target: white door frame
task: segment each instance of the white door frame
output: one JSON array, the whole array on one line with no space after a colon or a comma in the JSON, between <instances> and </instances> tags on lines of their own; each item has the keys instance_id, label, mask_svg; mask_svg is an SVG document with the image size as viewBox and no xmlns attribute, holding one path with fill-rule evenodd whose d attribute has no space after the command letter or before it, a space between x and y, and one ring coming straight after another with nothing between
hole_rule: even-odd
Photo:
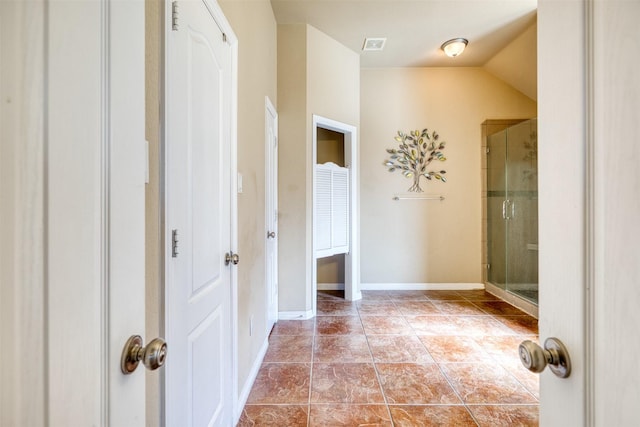
<instances>
[{"instance_id":1,"label":"white door frame","mask_svg":"<svg viewBox=\"0 0 640 427\"><path fill-rule=\"evenodd\" d=\"M278 112L268 96L265 96L265 212L265 231L266 239L265 250L267 263L265 263L267 292L266 299L266 316L265 323L267 327L266 333L268 337L274 322L278 320L278 299L276 296L275 301L270 301L270 296L274 289L272 288L278 286L277 276L278 272L278 220L277 216L278 204ZM273 276L269 274L268 266L269 254L269 239L273 239L273 255L275 258L276 279L274 284ZM269 116L274 117L274 127L275 149L270 138L268 124ZM267 233L271 232L275 233L274 237L269 237ZM268 210L272 204L275 212ZM271 217L275 214L275 218Z\"/></svg>"},{"instance_id":2,"label":"white door frame","mask_svg":"<svg viewBox=\"0 0 640 427\"><path fill-rule=\"evenodd\" d=\"M231 244L230 250L238 254L238 227L237 190L238 186L237 173L237 121L238 99L238 39L222 10L215 0L194 0L203 2L209 10L218 26L226 36L226 41L229 45L231 50L231 108L230 151L231 163L230 167L231 183L230 200L231 214ZM230 306L232 346L231 350L232 378L232 406L231 411L236 423L239 419L243 408L239 408L238 391L238 321L237 308L238 296L237 289L238 279L236 269L231 269L231 299ZM166 406L164 377L163 376L161 395L161 421L164 426L165 420ZM171 26L165 25L164 48L164 70L168 69L167 44L168 35L172 30ZM165 0L164 12L165 16L165 23L172 15L172 0ZM171 100L166 99L169 83L165 71L164 92L165 96L163 101L165 105ZM163 241L166 246L170 240L165 231ZM166 170L163 176L164 182L160 183L166 191ZM167 274L165 261L165 278ZM166 167L166 160L162 168ZM163 292L163 299L167 293ZM163 134L167 135L165 128ZM170 357L170 349L167 356ZM169 349L172 344L168 343Z\"/></svg>"},{"instance_id":3,"label":"white door frame","mask_svg":"<svg viewBox=\"0 0 640 427\"><path fill-rule=\"evenodd\" d=\"M317 264L315 244L315 229L316 225L315 204L315 190L317 154L317 128L322 128L344 134L344 144L345 166L349 168L350 188L350 199L349 203L350 217L350 251L345 256L345 300L352 301L362 299L360 287L359 214L359 183L358 142L357 127L317 115L313 115L312 134L312 162L309 167L312 171L312 200L314 200L314 206L312 210L312 269L311 273L312 311L314 317L317 311Z\"/></svg>"}]
</instances>

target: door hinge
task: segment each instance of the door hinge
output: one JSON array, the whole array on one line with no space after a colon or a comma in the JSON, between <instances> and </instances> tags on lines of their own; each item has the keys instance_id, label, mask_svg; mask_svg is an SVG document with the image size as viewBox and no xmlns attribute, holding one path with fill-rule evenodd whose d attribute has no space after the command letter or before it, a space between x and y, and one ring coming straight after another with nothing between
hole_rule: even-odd
<instances>
[{"instance_id":1,"label":"door hinge","mask_svg":"<svg viewBox=\"0 0 640 427\"><path fill-rule=\"evenodd\" d=\"M486 149L486 153L487 155L490 154L490 148L487 147Z\"/></svg>"},{"instance_id":2,"label":"door hinge","mask_svg":"<svg viewBox=\"0 0 640 427\"><path fill-rule=\"evenodd\" d=\"M178 2L173 0L172 5L172 30L177 32L178 28Z\"/></svg>"},{"instance_id":3,"label":"door hinge","mask_svg":"<svg viewBox=\"0 0 640 427\"><path fill-rule=\"evenodd\" d=\"M176 229L172 230L172 257L175 258L178 256L178 231L179 230Z\"/></svg>"},{"instance_id":4,"label":"door hinge","mask_svg":"<svg viewBox=\"0 0 640 427\"><path fill-rule=\"evenodd\" d=\"M226 44L227 40L227 35L224 33L222 33L222 38L223 42L225 42Z\"/></svg>"}]
</instances>

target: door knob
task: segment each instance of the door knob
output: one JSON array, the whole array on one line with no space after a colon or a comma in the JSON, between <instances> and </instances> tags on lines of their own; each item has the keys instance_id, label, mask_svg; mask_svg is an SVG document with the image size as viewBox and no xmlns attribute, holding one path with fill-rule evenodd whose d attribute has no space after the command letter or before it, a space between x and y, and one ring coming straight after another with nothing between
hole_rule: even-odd
<instances>
[{"instance_id":1,"label":"door knob","mask_svg":"<svg viewBox=\"0 0 640 427\"><path fill-rule=\"evenodd\" d=\"M225 265L229 265L231 262L233 265L237 265L239 262L239 255L236 253L231 252L225 254Z\"/></svg>"},{"instance_id":2,"label":"door knob","mask_svg":"<svg viewBox=\"0 0 640 427\"><path fill-rule=\"evenodd\" d=\"M274 231L270 231L272 232L267 232L267 238L275 238L276 234Z\"/></svg>"},{"instance_id":3,"label":"door knob","mask_svg":"<svg viewBox=\"0 0 640 427\"><path fill-rule=\"evenodd\" d=\"M519 354L522 364L529 370L535 373L539 373L543 371L547 365L555 375L561 378L568 378L571 372L571 366L569 354L563 343L557 338L549 337L544 344L544 349L537 344L529 340L523 341L519 346Z\"/></svg>"},{"instance_id":4,"label":"door knob","mask_svg":"<svg viewBox=\"0 0 640 427\"><path fill-rule=\"evenodd\" d=\"M141 361L147 369L154 370L164 365L166 357L167 345L165 341L161 338L156 338L149 342L147 346L143 346L142 338L138 335L133 335L127 341L123 350L121 361L121 369L124 375L128 375L135 371L140 361Z\"/></svg>"}]
</instances>

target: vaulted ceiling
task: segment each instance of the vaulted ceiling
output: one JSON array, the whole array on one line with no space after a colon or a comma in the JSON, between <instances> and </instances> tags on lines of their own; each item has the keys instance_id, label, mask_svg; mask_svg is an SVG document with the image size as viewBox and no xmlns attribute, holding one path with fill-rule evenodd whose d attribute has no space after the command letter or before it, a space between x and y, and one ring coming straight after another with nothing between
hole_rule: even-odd
<instances>
[{"instance_id":1,"label":"vaulted ceiling","mask_svg":"<svg viewBox=\"0 0 640 427\"><path fill-rule=\"evenodd\" d=\"M365 68L374 67L403 67L482 66L516 37L535 22L537 0L270 0L278 24L307 23L317 28L356 52L361 52L361 66ZM456 58L447 58L440 49L441 44L447 40L463 36L470 41L464 54ZM361 51L365 37L387 37L384 51Z\"/></svg>"},{"instance_id":2,"label":"vaulted ceiling","mask_svg":"<svg viewBox=\"0 0 640 427\"><path fill-rule=\"evenodd\" d=\"M537 0L270 0L278 24L310 24L359 54L361 68L410 67L481 67L533 99L537 99L537 61L536 30ZM458 37L468 38L469 45L461 57L448 58L440 48L443 42ZM368 38L387 38L384 51L362 51L364 40Z\"/></svg>"}]
</instances>

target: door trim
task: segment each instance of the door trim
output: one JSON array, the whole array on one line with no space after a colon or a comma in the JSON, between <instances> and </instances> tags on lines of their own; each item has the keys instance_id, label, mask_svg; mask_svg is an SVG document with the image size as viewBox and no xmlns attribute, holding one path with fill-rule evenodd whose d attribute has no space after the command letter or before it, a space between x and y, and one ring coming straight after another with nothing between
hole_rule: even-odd
<instances>
[{"instance_id":1,"label":"door trim","mask_svg":"<svg viewBox=\"0 0 640 427\"><path fill-rule=\"evenodd\" d=\"M595 291L598 284L603 282L598 276L604 263L603 255L599 248L603 231L602 216L598 208L598 202L604 183L597 181L598 164L597 157L600 153L595 140L595 85L594 74L595 66L594 55L594 20L596 16L594 1L587 1L584 6L585 24L585 139L586 146L585 191L586 232L585 241L586 248L585 253L585 286L585 346L584 350L585 418L586 425L591 427L596 425L596 393L594 385L595 373L595 367L594 360L596 352L595 331Z\"/></svg>"}]
</instances>

